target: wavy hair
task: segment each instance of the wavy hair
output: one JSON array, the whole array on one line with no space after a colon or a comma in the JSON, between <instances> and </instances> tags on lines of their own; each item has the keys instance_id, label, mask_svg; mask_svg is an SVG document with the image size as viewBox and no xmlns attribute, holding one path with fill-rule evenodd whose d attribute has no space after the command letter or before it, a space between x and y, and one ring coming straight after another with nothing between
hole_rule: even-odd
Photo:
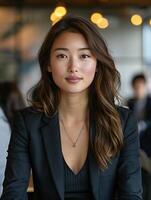
<instances>
[{"instance_id":1,"label":"wavy hair","mask_svg":"<svg viewBox=\"0 0 151 200\"><path fill-rule=\"evenodd\" d=\"M52 75L48 72L48 68L50 61L50 52L54 41L61 33L65 31L81 33L86 40L92 53L96 56L97 60L96 73L93 81L89 89L89 120L90 126L93 124L95 132L95 137L91 141L91 146L95 156L97 162L100 168L103 170L107 168L111 158L117 154L121 148L123 144L123 136L119 114L117 110L117 106L115 104L115 99L119 100L118 90L120 85L120 77L119 73L116 68L113 60L111 56L108 51L107 47L97 27L87 20L81 17L70 16L66 16L58 22L52 26L45 39L40 49L38 57L41 71L41 78L37 85L33 89L30 97L32 105L38 110L45 113L47 116L51 116L57 111L60 100L60 91L52 79Z\"/></svg>"}]
</instances>

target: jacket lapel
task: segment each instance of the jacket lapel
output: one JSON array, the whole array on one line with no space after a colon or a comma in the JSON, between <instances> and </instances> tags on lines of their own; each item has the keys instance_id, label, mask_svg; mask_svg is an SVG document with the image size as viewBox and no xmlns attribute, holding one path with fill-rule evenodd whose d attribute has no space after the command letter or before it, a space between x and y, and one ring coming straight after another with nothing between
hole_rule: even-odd
<instances>
[{"instance_id":1,"label":"jacket lapel","mask_svg":"<svg viewBox=\"0 0 151 200\"><path fill-rule=\"evenodd\" d=\"M89 155L89 172L91 187L93 195L95 200L99 200L99 191L100 193L99 188L99 169L94 158L94 156L92 152L92 150Z\"/></svg>"},{"instance_id":2,"label":"jacket lapel","mask_svg":"<svg viewBox=\"0 0 151 200\"><path fill-rule=\"evenodd\" d=\"M54 182L61 199L63 200L64 198L64 176L63 171L64 173L63 164L62 154L61 145L59 125L58 114L54 114L54 116L50 118L49 118L45 116L43 118L43 126L41 127L42 135L44 143L45 149L47 156L48 161L52 174Z\"/></svg>"},{"instance_id":3,"label":"jacket lapel","mask_svg":"<svg viewBox=\"0 0 151 200\"><path fill-rule=\"evenodd\" d=\"M95 130L93 125L91 128L90 126L90 142L89 155L88 160L89 158L89 174L91 187L93 195L95 200L99 200L99 192L100 194L99 187L100 171L96 161L91 147L91 143L94 139L95 135Z\"/></svg>"}]
</instances>

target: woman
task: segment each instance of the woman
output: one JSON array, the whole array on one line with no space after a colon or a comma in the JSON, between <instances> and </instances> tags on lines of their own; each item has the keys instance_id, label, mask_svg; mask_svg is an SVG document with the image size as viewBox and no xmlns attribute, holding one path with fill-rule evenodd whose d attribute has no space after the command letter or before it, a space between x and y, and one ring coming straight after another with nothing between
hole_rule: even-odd
<instances>
[{"instance_id":1,"label":"woman","mask_svg":"<svg viewBox=\"0 0 151 200\"><path fill-rule=\"evenodd\" d=\"M13 124L13 119L14 113L16 110L24 107L24 104L22 96L18 88L16 83L11 81L3 81L5 82L0 82L0 197L2 193L2 185L4 177L4 173L6 165L6 163L7 151L11 133L11 131Z\"/></svg>"},{"instance_id":2,"label":"woman","mask_svg":"<svg viewBox=\"0 0 151 200\"><path fill-rule=\"evenodd\" d=\"M137 128L137 124L130 111L115 105L115 99L118 99L117 89L120 80L118 72L104 42L97 29L88 21L80 17L67 16L55 24L48 33L43 43L39 53L39 61L42 74L41 79L34 89L32 95L32 107L24 109L16 115L15 125L9 147L9 151L3 195L1 199L26 199L26 192L30 171L32 167L35 196L35 199L56 200L62 199L109 200L113 199L128 200L132 200L141 199L141 180L139 158L139 150Z\"/></svg>"}]
</instances>

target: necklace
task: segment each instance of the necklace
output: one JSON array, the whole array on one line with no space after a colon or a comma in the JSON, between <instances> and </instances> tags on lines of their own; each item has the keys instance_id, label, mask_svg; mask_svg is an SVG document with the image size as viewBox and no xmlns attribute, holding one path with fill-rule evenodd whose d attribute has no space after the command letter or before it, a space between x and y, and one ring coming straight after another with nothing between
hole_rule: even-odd
<instances>
[{"instance_id":1,"label":"necklace","mask_svg":"<svg viewBox=\"0 0 151 200\"><path fill-rule=\"evenodd\" d=\"M67 132L66 128L62 119L60 119L61 124L62 123L64 130L65 133L68 138L72 144L72 147L76 147L78 141L81 135L84 128L85 123L83 123L82 127L81 127L78 135L75 141L73 141L69 134Z\"/></svg>"}]
</instances>

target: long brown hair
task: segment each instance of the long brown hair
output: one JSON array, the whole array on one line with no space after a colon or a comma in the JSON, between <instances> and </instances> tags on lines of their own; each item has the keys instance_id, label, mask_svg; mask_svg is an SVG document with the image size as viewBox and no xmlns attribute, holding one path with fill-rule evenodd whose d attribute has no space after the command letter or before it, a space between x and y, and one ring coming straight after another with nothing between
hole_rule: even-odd
<instances>
[{"instance_id":1,"label":"long brown hair","mask_svg":"<svg viewBox=\"0 0 151 200\"><path fill-rule=\"evenodd\" d=\"M32 95L32 105L38 110L45 113L48 116L52 116L57 110L60 100L59 89L54 82L51 75L48 71L48 68L50 60L50 54L51 48L55 39L64 31L77 32L82 34L85 38L92 52L97 58L97 71L94 78L89 90L89 103L90 123L90 127L92 124L95 128L95 135L94 140L91 140L92 149L96 158L97 162L102 170L106 169L111 158L117 154L121 148L123 144L123 137L119 115L117 109L115 105L115 99L118 100L118 88L120 85L120 76L116 68L113 60L109 53L106 45L103 39L98 30L92 23L85 19L80 17L70 16L66 16L54 25L52 26L45 39L43 43L39 52L39 62L42 76L39 82L33 90Z\"/></svg>"}]
</instances>

